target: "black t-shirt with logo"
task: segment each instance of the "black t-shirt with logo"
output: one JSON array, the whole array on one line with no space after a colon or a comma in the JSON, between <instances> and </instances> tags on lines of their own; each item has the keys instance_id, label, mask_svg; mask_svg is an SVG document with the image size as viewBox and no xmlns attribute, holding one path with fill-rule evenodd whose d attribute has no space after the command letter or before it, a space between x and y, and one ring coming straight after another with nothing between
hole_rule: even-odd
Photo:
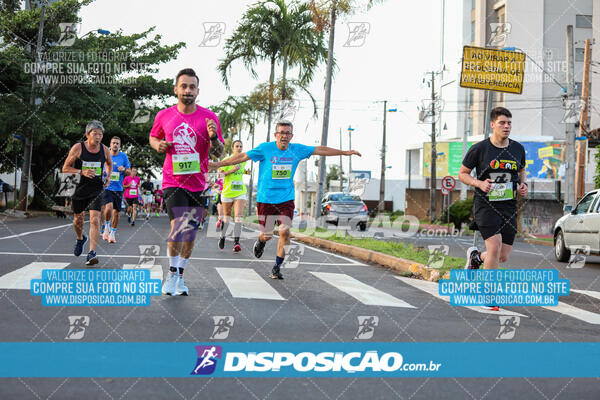
<instances>
[{"instance_id":1,"label":"black t-shirt with logo","mask_svg":"<svg viewBox=\"0 0 600 400\"><path fill-rule=\"evenodd\" d=\"M463 165L470 169L475 170L477 179L482 180L491 179L492 183L492 188L487 194L475 187L474 206L475 209L487 205L499 208L516 208L516 199L519 180L518 171L526 167L526 156L524 147L519 143L510 139L507 147L501 148L494 146L489 138L473 145L469 150L463 160Z\"/></svg>"}]
</instances>

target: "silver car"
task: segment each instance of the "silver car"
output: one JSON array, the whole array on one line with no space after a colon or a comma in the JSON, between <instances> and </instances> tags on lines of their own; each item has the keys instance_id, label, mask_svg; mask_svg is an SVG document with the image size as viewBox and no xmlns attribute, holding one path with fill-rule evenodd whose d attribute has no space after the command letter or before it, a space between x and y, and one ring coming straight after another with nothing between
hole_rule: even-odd
<instances>
[{"instance_id":1,"label":"silver car","mask_svg":"<svg viewBox=\"0 0 600 400\"><path fill-rule=\"evenodd\" d=\"M572 251L588 254L600 254L600 190L595 190L586 194L579 202L573 210L570 206L565 206L564 210L568 213L556 221L554 228L554 240L555 256L558 261L564 262L569 260Z\"/></svg>"},{"instance_id":2,"label":"silver car","mask_svg":"<svg viewBox=\"0 0 600 400\"><path fill-rule=\"evenodd\" d=\"M368 219L367 211L367 207L359 196L342 192L330 192L325 195L322 201L321 208L321 214L326 222L338 225L349 225L353 227L357 227L362 231L366 231Z\"/></svg>"}]
</instances>

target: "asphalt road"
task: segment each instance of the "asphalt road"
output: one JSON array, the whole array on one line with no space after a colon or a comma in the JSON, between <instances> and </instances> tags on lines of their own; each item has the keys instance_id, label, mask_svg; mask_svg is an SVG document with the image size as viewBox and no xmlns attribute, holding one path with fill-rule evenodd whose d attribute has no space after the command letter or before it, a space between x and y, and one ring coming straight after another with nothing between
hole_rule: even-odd
<instances>
[{"instance_id":1,"label":"asphalt road","mask_svg":"<svg viewBox=\"0 0 600 400\"><path fill-rule=\"evenodd\" d=\"M69 316L87 316L89 323L80 342L348 342L359 341L390 342L502 342L499 313L454 306L432 294L438 289L424 281L402 279L392 271L303 245L297 246L298 262L283 269L285 279L281 281L267 278L274 259L275 242L268 243L263 258L256 260L251 251L255 232L246 229L242 253L232 253L232 241L228 239L225 250L218 250L214 224L210 224L198 239L185 275L190 297L153 297L149 307L47 307L20 285L43 266L71 269L85 268L85 256L73 257L74 234L69 219L36 218L25 221L0 222L0 340L4 342L68 342ZM244 379L106 378L0 378L0 399L63 398L109 399L118 398L222 398L226 399L255 398L311 399L315 398L486 399L597 399L600 392L600 379L556 378L549 379L515 378L456 379L428 378ZM571 289L590 291L586 294L574 293L562 300L560 311L537 307L512 307L500 313L520 316L512 342L597 342L600 337L600 301L593 293L600 293L600 257L589 257L581 268L567 268L567 264L554 261L553 248L517 242L507 268L556 268L571 281ZM99 243L97 268L125 268L135 266L145 246L159 246L152 270L156 276L167 271L166 240L169 231L168 218L161 217L138 221L134 228L122 222L115 244ZM392 237L418 246L447 245L451 256L463 256L473 239L457 237ZM359 321L365 317L376 317L377 324L370 333L360 333ZM229 316L230 330L215 337L215 322Z\"/></svg>"}]
</instances>

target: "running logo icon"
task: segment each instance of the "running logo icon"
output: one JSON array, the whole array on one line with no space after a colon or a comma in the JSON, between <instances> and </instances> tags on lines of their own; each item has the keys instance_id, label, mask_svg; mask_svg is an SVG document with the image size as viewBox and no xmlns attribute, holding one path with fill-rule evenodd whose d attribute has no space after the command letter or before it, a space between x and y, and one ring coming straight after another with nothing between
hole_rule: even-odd
<instances>
[{"instance_id":1,"label":"running logo icon","mask_svg":"<svg viewBox=\"0 0 600 400\"><path fill-rule=\"evenodd\" d=\"M79 24L75 22L59 23L60 36L56 44L58 46L64 47L68 47L72 46L75 42L77 38L77 34L79 29Z\"/></svg>"},{"instance_id":2,"label":"running logo icon","mask_svg":"<svg viewBox=\"0 0 600 400\"><path fill-rule=\"evenodd\" d=\"M363 46L366 40L366 36L370 33L370 24L367 22L348 22L349 35L343 47L359 47Z\"/></svg>"},{"instance_id":3,"label":"running logo icon","mask_svg":"<svg viewBox=\"0 0 600 400\"><path fill-rule=\"evenodd\" d=\"M208 375L213 374L215 370L217 365L217 360L221 358L222 354L222 346L209 346L203 345L201 346L195 346L198 357L196 365L194 369L191 373L191 375Z\"/></svg>"},{"instance_id":4,"label":"running logo icon","mask_svg":"<svg viewBox=\"0 0 600 400\"><path fill-rule=\"evenodd\" d=\"M215 47L219 45L222 36L224 35L226 26L224 22L203 22L204 32L204 36L202 41L198 47Z\"/></svg>"},{"instance_id":5,"label":"running logo icon","mask_svg":"<svg viewBox=\"0 0 600 400\"><path fill-rule=\"evenodd\" d=\"M427 265L431 268L440 269L443 265L445 258L449 253L449 245L429 245L428 247L429 253L429 257Z\"/></svg>"},{"instance_id":6,"label":"running logo icon","mask_svg":"<svg viewBox=\"0 0 600 400\"><path fill-rule=\"evenodd\" d=\"M89 322L90 320L89 316L68 316L69 322L69 329L66 337L64 338L67 340L78 340L83 338L85 333L86 328L89 326Z\"/></svg>"},{"instance_id":7,"label":"running logo icon","mask_svg":"<svg viewBox=\"0 0 600 400\"><path fill-rule=\"evenodd\" d=\"M374 333L375 327L377 327L379 322L378 316L358 316L359 327L354 339L363 340L372 338Z\"/></svg>"},{"instance_id":8,"label":"running logo icon","mask_svg":"<svg viewBox=\"0 0 600 400\"><path fill-rule=\"evenodd\" d=\"M297 268L299 265L301 257L304 255L305 248L303 244L290 244L290 245L284 245L285 257L284 261L282 265L283 268Z\"/></svg>"},{"instance_id":9,"label":"running logo icon","mask_svg":"<svg viewBox=\"0 0 600 400\"><path fill-rule=\"evenodd\" d=\"M516 316L499 316L500 323L501 327L496 339L511 339L515 337L516 327L520 326L520 317Z\"/></svg>"},{"instance_id":10,"label":"running logo icon","mask_svg":"<svg viewBox=\"0 0 600 400\"><path fill-rule=\"evenodd\" d=\"M233 316L213 316L214 326L213 332L209 339L223 340L227 338L233 325L235 320Z\"/></svg>"},{"instance_id":11,"label":"running logo icon","mask_svg":"<svg viewBox=\"0 0 600 400\"><path fill-rule=\"evenodd\" d=\"M586 245L577 245L575 246L570 246L571 254L566 268L573 269L583 268L585 265L586 259L590 254L590 246Z\"/></svg>"}]
</instances>

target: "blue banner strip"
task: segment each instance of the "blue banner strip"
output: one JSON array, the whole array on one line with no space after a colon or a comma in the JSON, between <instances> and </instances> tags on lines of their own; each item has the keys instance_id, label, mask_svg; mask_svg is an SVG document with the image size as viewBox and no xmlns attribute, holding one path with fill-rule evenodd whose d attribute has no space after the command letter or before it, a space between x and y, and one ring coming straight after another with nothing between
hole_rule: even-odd
<instances>
[{"instance_id":1,"label":"blue banner strip","mask_svg":"<svg viewBox=\"0 0 600 400\"><path fill-rule=\"evenodd\" d=\"M261 377L600 377L600 343L382 343L378 342L356 343L313 343L309 342L243 343L238 342L196 343L38 343L4 342L0 344L0 377ZM213 351L218 349L215 357L203 363L202 351ZM274 368L271 361L277 357L281 365ZM230 371L225 370L228 363Z\"/></svg>"}]
</instances>

